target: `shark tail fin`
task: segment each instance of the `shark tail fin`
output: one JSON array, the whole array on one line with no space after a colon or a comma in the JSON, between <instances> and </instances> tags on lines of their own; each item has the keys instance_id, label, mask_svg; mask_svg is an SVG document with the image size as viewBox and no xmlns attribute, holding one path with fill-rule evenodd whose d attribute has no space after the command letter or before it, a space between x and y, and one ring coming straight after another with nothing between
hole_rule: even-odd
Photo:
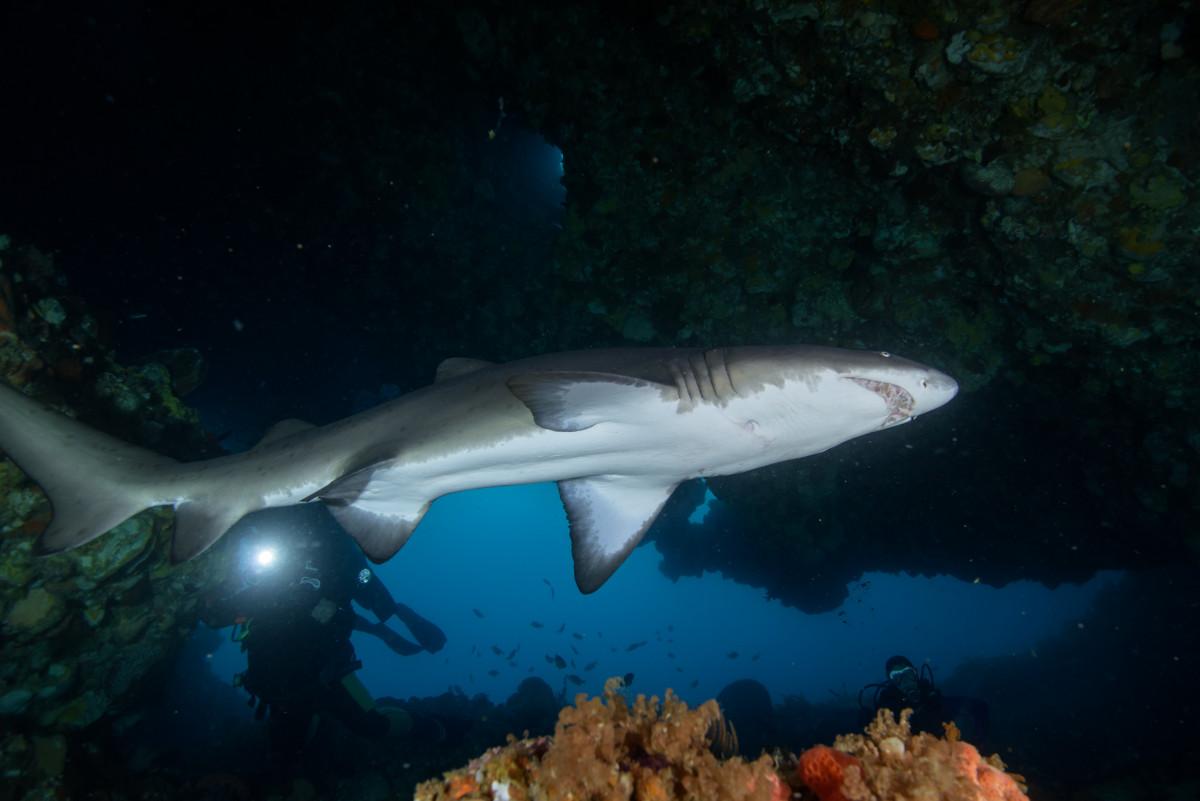
<instances>
[{"instance_id":1,"label":"shark tail fin","mask_svg":"<svg viewBox=\"0 0 1200 801\"><path fill-rule=\"evenodd\" d=\"M128 444L47 407L15 389L0 383L0 450L45 491L53 508L53 520L38 541L37 551L43 555L73 548L92 540L147 507L174 502L164 497L167 484L180 467L176 461Z\"/></svg>"}]
</instances>

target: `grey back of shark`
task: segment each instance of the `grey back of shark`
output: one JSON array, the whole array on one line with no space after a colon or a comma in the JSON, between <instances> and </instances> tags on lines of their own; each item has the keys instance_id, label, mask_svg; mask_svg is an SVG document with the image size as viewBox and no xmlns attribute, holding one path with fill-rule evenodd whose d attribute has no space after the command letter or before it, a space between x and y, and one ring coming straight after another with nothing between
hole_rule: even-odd
<instances>
[{"instance_id":1,"label":"grey back of shark","mask_svg":"<svg viewBox=\"0 0 1200 801\"><path fill-rule=\"evenodd\" d=\"M951 400L958 390L955 380L936 370L886 353L799 346L701 349L629 348L556 353L500 364L453 358L440 365L435 383L364 412L321 427L288 420L276 425L250 452L184 464L121 441L44 406L9 387L0 385L0 448L48 493L55 514L38 547L45 554L85 544L148 506L171 505L177 512L172 558L183 561L204 551L245 514L265 508L322 500L373 561L386 561L404 544L436 497L479 487L556 481L569 519L577 585L584 593L598 589L636 546L676 486L685 479L732 474L825 451L849 439L904 423Z\"/></svg>"}]
</instances>

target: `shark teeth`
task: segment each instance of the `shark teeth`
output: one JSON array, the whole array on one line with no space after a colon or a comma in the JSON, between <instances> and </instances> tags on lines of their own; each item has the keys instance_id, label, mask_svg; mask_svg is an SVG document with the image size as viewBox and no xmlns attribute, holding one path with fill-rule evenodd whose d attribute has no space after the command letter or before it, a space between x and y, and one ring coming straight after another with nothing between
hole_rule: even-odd
<instances>
[{"instance_id":1,"label":"shark teeth","mask_svg":"<svg viewBox=\"0 0 1200 801\"><path fill-rule=\"evenodd\" d=\"M882 398L887 405L888 415L882 426L886 427L912 419L915 402L911 394L902 387L896 384L856 377L851 380Z\"/></svg>"}]
</instances>

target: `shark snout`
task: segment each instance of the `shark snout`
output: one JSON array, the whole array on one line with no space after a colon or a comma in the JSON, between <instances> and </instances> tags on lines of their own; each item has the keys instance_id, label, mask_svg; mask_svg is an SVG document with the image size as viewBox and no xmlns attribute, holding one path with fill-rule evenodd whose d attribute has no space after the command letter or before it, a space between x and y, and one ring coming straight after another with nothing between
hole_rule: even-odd
<instances>
[{"instance_id":1,"label":"shark snout","mask_svg":"<svg viewBox=\"0 0 1200 801\"><path fill-rule=\"evenodd\" d=\"M957 395L959 388L957 381L949 375L936 370L930 369L922 382L923 390L917 404L919 413L930 411L946 404Z\"/></svg>"}]
</instances>

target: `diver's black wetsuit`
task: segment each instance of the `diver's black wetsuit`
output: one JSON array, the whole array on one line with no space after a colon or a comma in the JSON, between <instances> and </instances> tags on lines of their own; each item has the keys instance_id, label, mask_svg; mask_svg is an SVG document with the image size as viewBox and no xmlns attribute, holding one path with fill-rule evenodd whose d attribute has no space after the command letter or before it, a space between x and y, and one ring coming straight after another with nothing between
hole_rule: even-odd
<instances>
[{"instance_id":1,"label":"diver's black wetsuit","mask_svg":"<svg viewBox=\"0 0 1200 801\"><path fill-rule=\"evenodd\" d=\"M439 628L403 605L397 604L351 540L331 524L295 527L280 545L274 562L247 570L242 585L208 600L202 617L209 626L218 627L241 623L247 633L242 641L247 654L247 669L242 680L245 688L258 700L258 716L268 713L272 756L283 761L296 757L305 744L313 717L335 718L353 732L367 736L386 734L389 720L377 711L365 709L351 694L342 681L360 667L349 637L355 628L380 636L396 653L409 654L440 649L445 639ZM382 623L394 613L407 624L422 644L412 643ZM381 620L372 624L353 610L352 601L370 610ZM251 539L245 546L247 560L254 559L254 549L268 546Z\"/></svg>"},{"instance_id":2,"label":"diver's black wetsuit","mask_svg":"<svg viewBox=\"0 0 1200 801\"><path fill-rule=\"evenodd\" d=\"M875 710L885 708L889 709L898 717L903 709L909 708L913 710L910 722L913 731L927 732L940 736L943 730L942 694L934 686L932 682L924 678L919 678L917 692L906 694L894 684L888 683L881 687L875 701Z\"/></svg>"}]
</instances>

